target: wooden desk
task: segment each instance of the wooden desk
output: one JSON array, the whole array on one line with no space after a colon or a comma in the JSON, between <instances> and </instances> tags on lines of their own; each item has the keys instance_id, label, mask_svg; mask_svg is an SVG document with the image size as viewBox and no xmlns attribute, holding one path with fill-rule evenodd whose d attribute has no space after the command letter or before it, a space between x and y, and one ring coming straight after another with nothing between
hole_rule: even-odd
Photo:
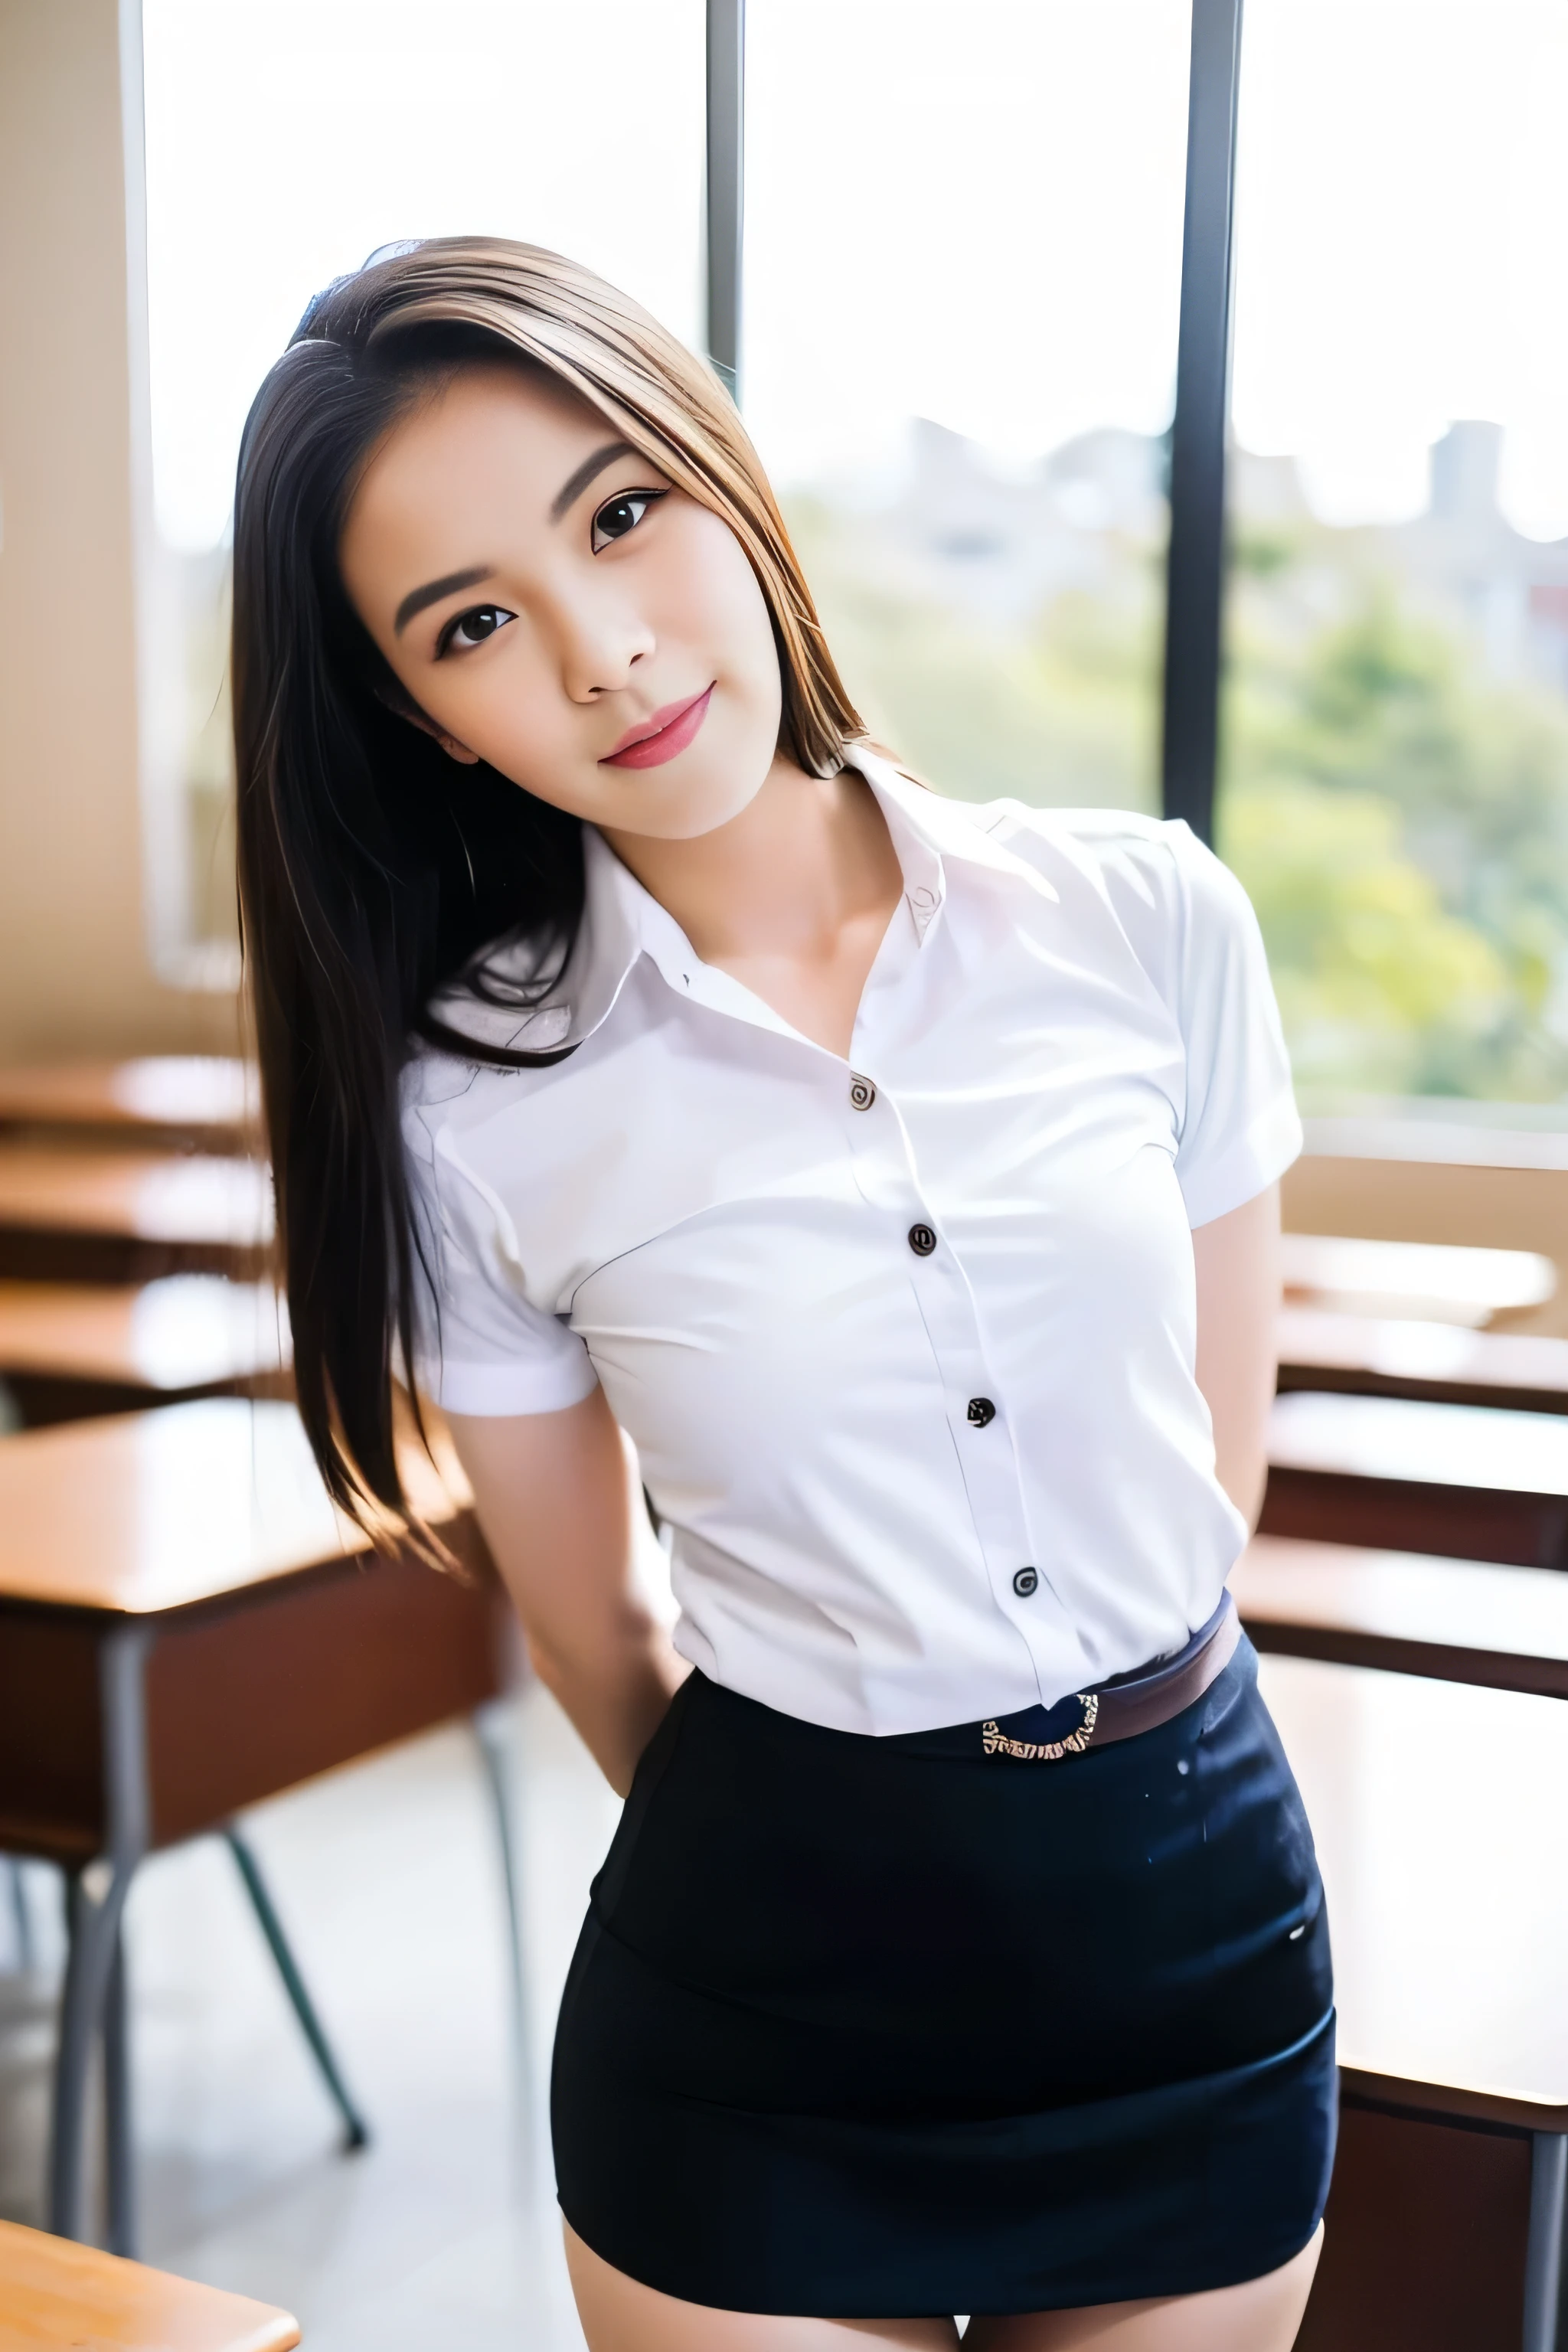
<instances>
[{"instance_id":1,"label":"wooden desk","mask_svg":"<svg viewBox=\"0 0 1568 2352\"><path fill-rule=\"evenodd\" d=\"M1230 1578L1243 1622L1258 1650L1568 1699L1568 1578L1532 1569L1258 1536Z\"/></svg>"},{"instance_id":2,"label":"wooden desk","mask_svg":"<svg viewBox=\"0 0 1568 2352\"><path fill-rule=\"evenodd\" d=\"M285 1309L269 1285L233 1283L213 1276L185 1275L136 1286L0 1282L0 1374L27 1427L181 1402L205 1395L287 1395L289 1377Z\"/></svg>"},{"instance_id":3,"label":"wooden desk","mask_svg":"<svg viewBox=\"0 0 1568 2352\"><path fill-rule=\"evenodd\" d=\"M258 1131L259 1096L255 1069L235 1058L212 1056L153 1056L118 1062L96 1061L0 1069L0 1127L89 1132L122 1142L142 1138L168 1148L191 1148L216 1151L253 1151Z\"/></svg>"},{"instance_id":4,"label":"wooden desk","mask_svg":"<svg viewBox=\"0 0 1568 2352\"><path fill-rule=\"evenodd\" d=\"M90 2050L105 2032L110 2089L110 2225L117 2252L134 2251L119 1924L128 1883L148 1851L229 1823L233 1813L306 1778L489 1702L513 1679L515 1634L451 1464L453 1497L425 1461L409 1458L409 1487L472 1571L469 1582L437 1573L410 1558L379 1559L328 1505L292 1406L219 1400L18 1434L0 1445L0 1849L52 1859L70 1874L72 1926L56 2084L49 2226L66 2235L80 2234L82 2115ZM317 2039L318 2054L353 2129L353 2113ZM269 1937L268 1905L252 1885ZM295 1996L308 2034L310 2005Z\"/></svg>"},{"instance_id":5,"label":"wooden desk","mask_svg":"<svg viewBox=\"0 0 1568 2352\"><path fill-rule=\"evenodd\" d=\"M1401 1319L1287 1305L1279 1318L1279 1388L1415 1398L1429 1402L1471 1403L1544 1412L1568 1413L1568 1339L1552 1336L1470 1329L1452 1323Z\"/></svg>"},{"instance_id":6,"label":"wooden desk","mask_svg":"<svg viewBox=\"0 0 1568 2352\"><path fill-rule=\"evenodd\" d=\"M0 1141L0 1278L116 1283L151 1280L175 1273L202 1272L254 1279L263 1272L273 1229L270 1175L263 1163L248 1159Z\"/></svg>"},{"instance_id":7,"label":"wooden desk","mask_svg":"<svg viewBox=\"0 0 1568 2352\"><path fill-rule=\"evenodd\" d=\"M1326 1235L1379 1236L1404 1243L1463 1244L1538 1253L1568 1270L1568 1132L1543 1126L1506 1129L1454 1115L1465 1107L1434 1104L1416 1120L1384 1116L1306 1119L1306 1150L1283 1179L1284 1223L1291 1231ZM1554 1298L1529 1313L1528 1329L1568 1337L1568 1296L1561 1283ZM1560 1118L1560 1111L1542 1107L1542 1120Z\"/></svg>"},{"instance_id":8,"label":"wooden desk","mask_svg":"<svg viewBox=\"0 0 1568 2352\"><path fill-rule=\"evenodd\" d=\"M42 2232L0 2221L0 2340L10 2352L67 2352L67 2347L85 2347L87 2352L289 2352L301 2341L298 2326L289 2314L251 2300L184 2280Z\"/></svg>"},{"instance_id":9,"label":"wooden desk","mask_svg":"<svg viewBox=\"0 0 1568 2352\"><path fill-rule=\"evenodd\" d=\"M1442 1320L1479 1328L1499 1315L1539 1307L1552 1297L1558 1284L1552 1259L1534 1252L1287 1232L1281 1241L1282 1278L1288 1300L1345 1307L1360 1313Z\"/></svg>"},{"instance_id":10,"label":"wooden desk","mask_svg":"<svg viewBox=\"0 0 1568 2352\"><path fill-rule=\"evenodd\" d=\"M1557 2352L1568 2147L1568 1709L1553 1700L1287 1657L1265 1657L1261 1683L1307 1801L1325 1881L1335 1958L1344 2116L1322 2264L1300 2343L1302 2351Z\"/></svg>"},{"instance_id":11,"label":"wooden desk","mask_svg":"<svg viewBox=\"0 0 1568 2352\"><path fill-rule=\"evenodd\" d=\"M1268 1534L1542 1567L1568 1566L1568 1423L1556 1415L1393 1398L1298 1391L1277 1398L1268 1428L1269 1475L1259 1528Z\"/></svg>"}]
</instances>

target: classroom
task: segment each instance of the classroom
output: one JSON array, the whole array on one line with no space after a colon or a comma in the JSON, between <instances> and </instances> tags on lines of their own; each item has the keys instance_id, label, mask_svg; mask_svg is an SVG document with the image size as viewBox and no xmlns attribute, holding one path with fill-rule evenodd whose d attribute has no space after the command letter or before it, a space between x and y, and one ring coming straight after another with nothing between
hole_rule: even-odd
<instances>
[{"instance_id":1,"label":"classroom","mask_svg":"<svg viewBox=\"0 0 1568 2352\"><path fill-rule=\"evenodd\" d=\"M133 2352L1568 2352L1568 335L1560 292L1568 16L1554 0L0 0L0 2352L87 2344Z\"/></svg>"}]
</instances>

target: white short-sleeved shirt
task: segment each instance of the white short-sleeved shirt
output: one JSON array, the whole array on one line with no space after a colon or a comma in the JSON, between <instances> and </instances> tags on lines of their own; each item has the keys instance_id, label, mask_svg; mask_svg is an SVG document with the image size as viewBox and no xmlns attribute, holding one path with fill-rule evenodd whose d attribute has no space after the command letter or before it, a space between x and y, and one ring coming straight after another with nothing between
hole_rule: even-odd
<instances>
[{"instance_id":1,"label":"white short-sleeved shirt","mask_svg":"<svg viewBox=\"0 0 1568 2352\"><path fill-rule=\"evenodd\" d=\"M448 998L441 1009L471 1034L570 1055L548 1067L497 1071L421 1047L405 1074L405 1131L437 1293L421 1316L421 1384L458 1414L524 1415L571 1406L600 1382L671 1530L678 1649L718 1682L810 1722L874 1735L930 1728L1047 1703L1176 1648L1214 1612L1246 1530L1215 1479L1210 1417L1195 1382L1192 1231L1266 1189L1300 1149L1288 1062L1256 919L1239 885L1184 825L1125 814L951 803L856 750L887 818L907 887L868 980L847 1061L805 1039L735 979L710 965L590 827L584 928L560 981L530 1017Z\"/></svg>"}]
</instances>

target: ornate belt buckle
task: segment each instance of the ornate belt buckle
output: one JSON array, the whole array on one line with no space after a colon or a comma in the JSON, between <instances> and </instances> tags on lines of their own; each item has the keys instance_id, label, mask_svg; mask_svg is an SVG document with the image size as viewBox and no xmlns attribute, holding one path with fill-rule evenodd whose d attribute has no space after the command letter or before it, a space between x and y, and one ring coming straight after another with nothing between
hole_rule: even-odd
<instances>
[{"instance_id":1,"label":"ornate belt buckle","mask_svg":"<svg viewBox=\"0 0 1568 2352\"><path fill-rule=\"evenodd\" d=\"M988 1756L1001 1754L1018 1759L1052 1762L1084 1752L1091 1744L1099 1711L1100 1696L1097 1693L1076 1694L1085 1712L1079 1727L1058 1741L1044 1743L1016 1741L1002 1734L995 1721L987 1721L982 1727L984 1754Z\"/></svg>"}]
</instances>

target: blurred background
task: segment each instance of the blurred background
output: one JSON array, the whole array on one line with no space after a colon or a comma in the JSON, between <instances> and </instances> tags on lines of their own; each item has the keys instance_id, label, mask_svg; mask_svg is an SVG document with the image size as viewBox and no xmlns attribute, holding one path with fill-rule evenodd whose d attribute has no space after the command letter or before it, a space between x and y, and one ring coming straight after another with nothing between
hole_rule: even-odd
<instances>
[{"instance_id":1,"label":"blurred background","mask_svg":"<svg viewBox=\"0 0 1568 2352\"><path fill-rule=\"evenodd\" d=\"M102 1629L121 1607L74 1554L89 1496L140 1575L216 1576L205 1601L342 1565L311 1494L290 1519L255 1465L297 1462L283 1328L266 1276L268 1204L242 1056L226 663L233 471L248 402L314 292L391 241L474 229L563 249L628 289L692 346L729 358L850 689L876 736L955 796L1194 814L1249 889L1264 929L1310 1137L1287 1186L1288 1290L1265 1539L1404 1559L1400 1583L1318 1585L1273 1643L1357 1684L1280 1682L1273 1695L1321 1826L1367 2074L1468 2084L1447 2155L1348 2140L1367 2229L1303 2343L1416 2347L1514 2345L1540 2298L1546 2158L1568 2168L1567 1851L1554 1807L1497 1813L1439 1778L1469 1718L1378 1713L1388 1671L1486 1683L1486 1745L1537 1792L1568 1764L1566 1581L1568 1438L1568 12L1559 0L1247 0L1235 81L1233 236L1203 261L1230 342L1204 488L1223 532L1214 772L1173 795L1167 679L1173 509L1194 124L1195 23L1236 26L1234 0L0 0L0 2216L59 2222L58 2067L68 1937L59 1895L98 1866L17 1808L48 1727L98 1758L23 1654L40 1609ZM540 2072L585 1889L617 1814L567 1726L510 1662L356 1728L192 1811L127 1905L142 2211L132 2229L112 2054L86 2109L91 2191L75 2230L300 2311L310 2346L578 2345L543 2193ZM374 2132L350 2166L223 1836L240 1803ZM744 18L743 163L725 194L710 172L710 37ZM1446 1978L1397 1939L1464 1851L1477 1860ZM707 260L716 194L742 216L738 341L719 352ZM1485 2126L1513 2152L1478 2187L1479 2081L1514 2099ZM1455 2055L1455 2021L1516 2039ZM135 1410L134 1453L92 1453ZM511 1981L507 1918L522 1920L522 1992ZM1372 2184L1405 2181L1395 2228Z\"/></svg>"},{"instance_id":2,"label":"blurred background","mask_svg":"<svg viewBox=\"0 0 1568 2352\"><path fill-rule=\"evenodd\" d=\"M1556 1101L1568 1083L1568 307L1560 299L1568 16L1531 0L1249 0L1240 85L1226 692L1217 839L1259 904L1303 1093ZM743 404L798 537L841 663L874 729L944 789L968 797L1157 807L1166 477L1180 296L1190 16L1183 1L752 0L748 14ZM581 256L700 344L703 22L698 0L405 6L397 0L144 0L147 345L153 530L142 586L148 696L143 774L158 971L221 988L234 964L224 667L226 535L238 432L250 394L313 289L389 238L479 225Z\"/></svg>"},{"instance_id":3,"label":"blurred background","mask_svg":"<svg viewBox=\"0 0 1568 2352\"><path fill-rule=\"evenodd\" d=\"M1304 1094L1554 1102L1568 1077L1568 314L1559 296L1568 18L1545 0L1250 0L1240 89L1225 700L1216 837L1259 904ZM116 1026L130 1043L215 1037L236 973L225 665L227 521L238 433L250 396L313 290L392 238L479 225L579 255L701 342L704 14L700 0L487 0L436 10L382 0L143 0L130 208L121 194L119 25L95 64L76 4L14 16L57 120L16 71L9 131L5 703L8 971L0 1024L15 1052ZM1183 0L752 0L748 15L743 404L787 506L847 674L876 730L949 792L1156 806L1167 473L1180 297L1189 13Z\"/></svg>"}]
</instances>

